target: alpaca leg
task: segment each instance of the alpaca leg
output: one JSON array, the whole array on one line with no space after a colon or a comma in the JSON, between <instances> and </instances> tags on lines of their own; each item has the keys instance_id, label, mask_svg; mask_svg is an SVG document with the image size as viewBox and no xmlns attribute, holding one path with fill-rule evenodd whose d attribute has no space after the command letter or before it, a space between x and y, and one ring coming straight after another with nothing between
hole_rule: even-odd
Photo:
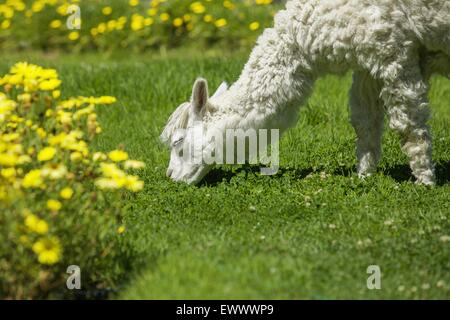
<instances>
[{"instance_id":1,"label":"alpaca leg","mask_svg":"<svg viewBox=\"0 0 450 320\"><path fill-rule=\"evenodd\" d=\"M350 100L351 122L355 130L357 137L357 146L356 150L358 163L357 168L358 175L362 177L370 175L376 171L376 167L380 157L381 151L381 140L383 129L383 123L384 115L383 104L380 98L380 84L375 80L368 73L356 71L353 76L353 82L350 94Z\"/></svg>"},{"instance_id":2,"label":"alpaca leg","mask_svg":"<svg viewBox=\"0 0 450 320\"><path fill-rule=\"evenodd\" d=\"M419 67L406 68L404 67L398 69L396 78L385 81L385 85L382 91L382 97L387 108L389 117L389 126L399 134L402 140L402 149L408 156L410 160L410 166L414 175L417 179L417 183L428 185L433 185L435 181L434 167L432 161L432 141L427 122L430 114L427 96L428 90L428 84L423 79Z\"/></svg>"}]
</instances>

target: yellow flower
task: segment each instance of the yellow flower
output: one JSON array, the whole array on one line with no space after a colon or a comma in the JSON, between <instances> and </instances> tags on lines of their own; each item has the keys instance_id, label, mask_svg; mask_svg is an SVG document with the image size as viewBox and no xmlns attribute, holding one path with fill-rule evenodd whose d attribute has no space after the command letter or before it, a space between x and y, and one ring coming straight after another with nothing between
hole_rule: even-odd
<instances>
[{"instance_id":1,"label":"yellow flower","mask_svg":"<svg viewBox=\"0 0 450 320\"><path fill-rule=\"evenodd\" d=\"M18 159L17 155L13 154L5 153L0 153L0 165L9 167L14 166L18 163Z\"/></svg>"},{"instance_id":2,"label":"yellow flower","mask_svg":"<svg viewBox=\"0 0 450 320\"><path fill-rule=\"evenodd\" d=\"M170 19L170 15L167 13L162 13L160 16L161 21L165 22L166 21Z\"/></svg>"},{"instance_id":3,"label":"yellow flower","mask_svg":"<svg viewBox=\"0 0 450 320\"><path fill-rule=\"evenodd\" d=\"M43 177L48 178L52 180L57 180L62 178L66 175L68 171L65 165L63 164L47 164L41 169L42 175Z\"/></svg>"},{"instance_id":4,"label":"yellow flower","mask_svg":"<svg viewBox=\"0 0 450 320\"><path fill-rule=\"evenodd\" d=\"M208 22L212 22L213 20L213 16L209 14L208 14L204 16L203 19L204 21L208 23Z\"/></svg>"},{"instance_id":5,"label":"yellow flower","mask_svg":"<svg viewBox=\"0 0 450 320\"><path fill-rule=\"evenodd\" d=\"M38 218L36 215L30 213L26 216L24 224L31 231L35 232L42 235L47 233L49 228L47 222L43 220Z\"/></svg>"},{"instance_id":6,"label":"yellow flower","mask_svg":"<svg viewBox=\"0 0 450 320\"><path fill-rule=\"evenodd\" d=\"M93 159L93 161L106 160L106 155L104 153L100 152L95 152L92 157Z\"/></svg>"},{"instance_id":7,"label":"yellow flower","mask_svg":"<svg viewBox=\"0 0 450 320\"><path fill-rule=\"evenodd\" d=\"M29 213L26 217L24 223L26 227L32 230L34 229L39 219L36 215Z\"/></svg>"},{"instance_id":8,"label":"yellow flower","mask_svg":"<svg viewBox=\"0 0 450 320\"><path fill-rule=\"evenodd\" d=\"M216 22L215 20L215 25L217 28L221 28L227 25L227 20L223 18L220 19L219 18Z\"/></svg>"},{"instance_id":9,"label":"yellow flower","mask_svg":"<svg viewBox=\"0 0 450 320\"><path fill-rule=\"evenodd\" d=\"M203 4L199 1L195 2L193 2L190 6L191 11L197 14L201 14L205 12L206 9Z\"/></svg>"},{"instance_id":10,"label":"yellow flower","mask_svg":"<svg viewBox=\"0 0 450 320\"><path fill-rule=\"evenodd\" d=\"M6 20L2 21L1 25L0 25L2 29L6 29L10 28L11 24L11 21L9 20Z\"/></svg>"},{"instance_id":11,"label":"yellow flower","mask_svg":"<svg viewBox=\"0 0 450 320\"><path fill-rule=\"evenodd\" d=\"M150 16L155 16L157 14L158 10L155 8L150 8L149 10L148 8L147 14Z\"/></svg>"},{"instance_id":12,"label":"yellow flower","mask_svg":"<svg viewBox=\"0 0 450 320\"><path fill-rule=\"evenodd\" d=\"M223 2L223 6L228 9L231 10L232 10L236 7L235 6L231 1L226 0Z\"/></svg>"},{"instance_id":13,"label":"yellow flower","mask_svg":"<svg viewBox=\"0 0 450 320\"><path fill-rule=\"evenodd\" d=\"M68 36L69 40L74 41L78 39L79 37L79 32L75 31L71 31L73 32L70 32Z\"/></svg>"},{"instance_id":14,"label":"yellow flower","mask_svg":"<svg viewBox=\"0 0 450 320\"><path fill-rule=\"evenodd\" d=\"M22 244L27 245L29 244L29 240L28 236L25 235L21 235L19 238L19 240Z\"/></svg>"},{"instance_id":15,"label":"yellow flower","mask_svg":"<svg viewBox=\"0 0 450 320\"><path fill-rule=\"evenodd\" d=\"M256 0L256 2L255 0L256 4L261 5L268 5L272 3L274 1L272 0Z\"/></svg>"},{"instance_id":16,"label":"yellow flower","mask_svg":"<svg viewBox=\"0 0 450 320\"><path fill-rule=\"evenodd\" d=\"M43 181L41 175L41 170L37 169L33 170L32 170L26 174L22 182L23 187L26 188L34 188L39 187L43 185Z\"/></svg>"},{"instance_id":17,"label":"yellow flower","mask_svg":"<svg viewBox=\"0 0 450 320\"><path fill-rule=\"evenodd\" d=\"M47 201L47 208L50 210L55 212L60 210L62 206L61 202L57 200L51 199Z\"/></svg>"},{"instance_id":18,"label":"yellow flower","mask_svg":"<svg viewBox=\"0 0 450 320\"><path fill-rule=\"evenodd\" d=\"M77 151L70 153L70 157L71 161L76 162L80 161L83 157L81 153Z\"/></svg>"},{"instance_id":19,"label":"yellow flower","mask_svg":"<svg viewBox=\"0 0 450 320\"><path fill-rule=\"evenodd\" d=\"M52 92L52 96L54 99L58 99L60 97L61 93L61 91L59 90L55 90L53 91Z\"/></svg>"},{"instance_id":20,"label":"yellow flower","mask_svg":"<svg viewBox=\"0 0 450 320\"><path fill-rule=\"evenodd\" d=\"M154 19L150 18L145 18L144 20L144 24L145 26L149 26L153 24L154 23Z\"/></svg>"},{"instance_id":21,"label":"yellow flower","mask_svg":"<svg viewBox=\"0 0 450 320\"><path fill-rule=\"evenodd\" d=\"M257 21L250 23L249 28L250 30L255 31L255 30L259 29L260 25L259 22L255 22Z\"/></svg>"},{"instance_id":22,"label":"yellow flower","mask_svg":"<svg viewBox=\"0 0 450 320\"><path fill-rule=\"evenodd\" d=\"M95 185L101 189L116 189L120 188L120 186L116 180L108 178L100 178L95 181Z\"/></svg>"},{"instance_id":23,"label":"yellow flower","mask_svg":"<svg viewBox=\"0 0 450 320\"><path fill-rule=\"evenodd\" d=\"M44 139L47 135L47 134L43 128L37 128L36 131L37 135L42 139Z\"/></svg>"},{"instance_id":24,"label":"yellow flower","mask_svg":"<svg viewBox=\"0 0 450 320\"><path fill-rule=\"evenodd\" d=\"M32 249L38 256L38 261L42 264L50 265L54 264L60 260L61 254L61 247L59 239L56 237L46 237L48 238L43 238L39 240L33 244Z\"/></svg>"},{"instance_id":25,"label":"yellow flower","mask_svg":"<svg viewBox=\"0 0 450 320\"><path fill-rule=\"evenodd\" d=\"M140 161L134 160L126 160L124 164L125 169L140 169L145 167L145 163Z\"/></svg>"},{"instance_id":26,"label":"yellow flower","mask_svg":"<svg viewBox=\"0 0 450 320\"><path fill-rule=\"evenodd\" d=\"M38 160L42 162L45 161L47 161L53 159L56 153L56 149L52 147L44 147L38 154Z\"/></svg>"},{"instance_id":27,"label":"yellow flower","mask_svg":"<svg viewBox=\"0 0 450 320\"><path fill-rule=\"evenodd\" d=\"M118 100L114 97L110 96L101 96L101 97L97 99L97 103L102 104L111 104L116 102Z\"/></svg>"},{"instance_id":28,"label":"yellow flower","mask_svg":"<svg viewBox=\"0 0 450 320\"><path fill-rule=\"evenodd\" d=\"M123 161L128 159L128 154L125 152L121 150L114 150L110 152L109 152L108 156L112 161L117 162Z\"/></svg>"},{"instance_id":29,"label":"yellow flower","mask_svg":"<svg viewBox=\"0 0 450 320\"><path fill-rule=\"evenodd\" d=\"M125 176L125 173L117 167L117 165L113 163L101 163L100 166L100 168L104 176L108 177L117 178L121 178Z\"/></svg>"},{"instance_id":30,"label":"yellow flower","mask_svg":"<svg viewBox=\"0 0 450 320\"><path fill-rule=\"evenodd\" d=\"M54 29L57 29L61 27L62 23L60 20L54 20L50 23L50 27Z\"/></svg>"},{"instance_id":31,"label":"yellow flower","mask_svg":"<svg viewBox=\"0 0 450 320\"><path fill-rule=\"evenodd\" d=\"M131 26L132 30L136 31L141 30L144 26L144 20L142 16L138 15L134 16L132 18Z\"/></svg>"},{"instance_id":32,"label":"yellow flower","mask_svg":"<svg viewBox=\"0 0 450 320\"><path fill-rule=\"evenodd\" d=\"M124 233L126 229L125 226L122 225L117 228L117 233L120 234Z\"/></svg>"},{"instance_id":33,"label":"yellow flower","mask_svg":"<svg viewBox=\"0 0 450 320\"><path fill-rule=\"evenodd\" d=\"M129 190L135 192L142 190L144 185L143 181L138 180L138 177L136 176L127 176L125 182L124 186Z\"/></svg>"},{"instance_id":34,"label":"yellow flower","mask_svg":"<svg viewBox=\"0 0 450 320\"><path fill-rule=\"evenodd\" d=\"M36 226L35 227L35 232L42 235L47 233L48 231L48 226L47 222L43 220L39 220Z\"/></svg>"},{"instance_id":35,"label":"yellow flower","mask_svg":"<svg viewBox=\"0 0 450 320\"><path fill-rule=\"evenodd\" d=\"M54 90L61 85L61 80L57 79L49 79L51 80L46 80L40 83L39 88L40 90L49 91Z\"/></svg>"},{"instance_id":36,"label":"yellow flower","mask_svg":"<svg viewBox=\"0 0 450 320\"><path fill-rule=\"evenodd\" d=\"M180 27L183 23L183 19L181 18L175 18L173 21L173 25L176 27Z\"/></svg>"},{"instance_id":37,"label":"yellow flower","mask_svg":"<svg viewBox=\"0 0 450 320\"><path fill-rule=\"evenodd\" d=\"M133 7L138 6L139 4L139 0L129 0L129 5Z\"/></svg>"},{"instance_id":38,"label":"yellow flower","mask_svg":"<svg viewBox=\"0 0 450 320\"><path fill-rule=\"evenodd\" d=\"M67 199L66 200L71 198L72 197L74 192L73 191L70 187L67 187L63 189L60 191L60 195L63 199Z\"/></svg>"},{"instance_id":39,"label":"yellow flower","mask_svg":"<svg viewBox=\"0 0 450 320\"><path fill-rule=\"evenodd\" d=\"M16 169L14 168L5 168L1 170L1 174L4 178L8 179L16 176Z\"/></svg>"},{"instance_id":40,"label":"yellow flower","mask_svg":"<svg viewBox=\"0 0 450 320\"><path fill-rule=\"evenodd\" d=\"M31 101L31 95L28 93L23 93L25 94L21 94L17 96L17 100L21 102L27 103Z\"/></svg>"},{"instance_id":41,"label":"yellow flower","mask_svg":"<svg viewBox=\"0 0 450 320\"><path fill-rule=\"evenodd\" d=\"M102 13L105 15L110 15L112 12L112 8L109 6L107 6L102 9Z\"/></svg>"}]
</instances>

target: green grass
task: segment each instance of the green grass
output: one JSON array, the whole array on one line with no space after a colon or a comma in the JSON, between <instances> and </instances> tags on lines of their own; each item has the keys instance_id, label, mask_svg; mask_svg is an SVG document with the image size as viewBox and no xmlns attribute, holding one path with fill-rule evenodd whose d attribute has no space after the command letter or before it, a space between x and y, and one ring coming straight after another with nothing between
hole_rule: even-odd
<instances>
[{"instance_id":1,"label":"green grass","mask_svg":"<svg viewBox=\"0 0 450 320\"><path fill-rule=\"evenodd\" d=\"M38 55L27 56L8 56L0 65L2 73L14 61L26 58L32 62L58 68L63 82L63 95L115 95L118 99L117 105L102 108L99 113L104 132L97 142L98 147L106 150L124 143L131 157L147 161L147 167L141 174L146 183L145 190L128 201L124 245L134 252L126 280L117 291L117 298L133 299L190 298L302 298L324 299L359 298L450 298L450 243L439 238L450 233L450 88L450 81L434 77L430 96L433 111L434 159L437 165L438 186L431 188L415 185L396 136L387 130L383 143L383 157L377 174L363 181L355 176L354 133L348 121L347 100L350 78L327 77L318 82L314 94L302 111L298 125L282 138L280 147L281 169L276 176L262 176L252 167L221 167L214 170L199 187L170 182L165 176L169 153L159 142L158 137L169 115L178 104L188 99L193 81L199 75L207 77L211 88L217 87L223 79L231 82L237 78L245 61L242 55L220 58L181 57L155 58L142 56L107 59L96 55L46 58ZM367 267L374 264L380 266L382 273L382 290L367 290Z\"/></svg>"}]
</instances>

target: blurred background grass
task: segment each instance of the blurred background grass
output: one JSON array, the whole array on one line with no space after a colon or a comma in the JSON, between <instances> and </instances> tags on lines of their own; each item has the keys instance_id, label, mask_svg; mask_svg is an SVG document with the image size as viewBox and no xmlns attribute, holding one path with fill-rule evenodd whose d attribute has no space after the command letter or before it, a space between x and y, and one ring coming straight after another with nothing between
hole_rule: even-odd
<instances>
[{"instance_id":1,"label":"blurred background grass","mask_svg":"<svg viewBox=\"0 0 450 320\"><path fill-rule=\"evenodd\" d=\"M122 50L136 52L144 52L151 49L162 51L182 46L201 48L221 47L230 50L251 46L262 29L272 23L272 17L279 7L280 1L266 0L205 0L201 1L183 0L91 0L87 1L47 0L6 0L4 4L0 4L0 50L60 50L73 52ZM71 29L67 27L77 27L79 22L80 29ZM76 7L70 5L79 6L79 20Z\"/></svg>"}]
</instances>

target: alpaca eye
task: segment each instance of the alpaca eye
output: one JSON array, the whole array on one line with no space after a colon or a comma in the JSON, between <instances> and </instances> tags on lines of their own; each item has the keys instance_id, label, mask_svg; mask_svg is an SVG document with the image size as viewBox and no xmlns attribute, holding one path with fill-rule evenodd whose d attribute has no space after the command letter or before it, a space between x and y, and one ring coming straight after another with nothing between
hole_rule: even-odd
<instances>
[{"instance_id":1,"label":"alpaca eye","mask_svg":"<svg viewBox=\"0 0 450 320\"><path fill-rule=\"evenodd\" d=\"M185 138L181 138L179 139L174 142L173 141L173 145L174 147L180 144L184 139Z\"/></svg>"}]
</instances>

